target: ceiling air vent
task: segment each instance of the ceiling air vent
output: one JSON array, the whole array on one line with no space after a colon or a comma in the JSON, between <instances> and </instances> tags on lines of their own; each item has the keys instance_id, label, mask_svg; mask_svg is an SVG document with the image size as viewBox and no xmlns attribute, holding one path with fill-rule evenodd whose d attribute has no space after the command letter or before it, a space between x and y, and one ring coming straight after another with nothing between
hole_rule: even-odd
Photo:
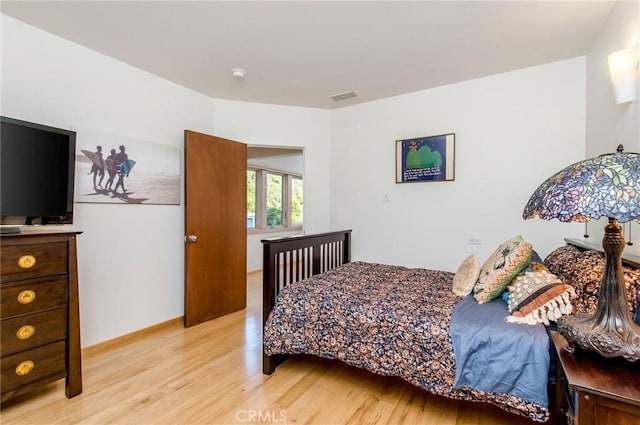
<instances>
[{"instance_id":1,"label":"ceiling air vent","mask_svg":"<svg viewBox=\"0 0 640 425\"><path fill-rule=\"evenodd\" d=\"M358 97L358 93L354 91L348 91L350 92L338 93L340 94L331 95L330 98L336 102L342 101L353 98Z\"/></svg>"}]
</instances>

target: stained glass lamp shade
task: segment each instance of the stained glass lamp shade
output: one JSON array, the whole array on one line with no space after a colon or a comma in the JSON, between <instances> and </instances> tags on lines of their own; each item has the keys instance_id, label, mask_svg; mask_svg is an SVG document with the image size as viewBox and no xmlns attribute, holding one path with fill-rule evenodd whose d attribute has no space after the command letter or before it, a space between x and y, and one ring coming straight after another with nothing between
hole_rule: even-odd
<instances>
[{"instance_id":1,"label":"stained glass lamp shade","mask_svg":"<svg viewBox=\"0 0 640 425\"><path fill-rule=\"evenodd\" d=\"M576 345L606 357L622 357L630 361L640 360L640 328L632 321L622 271L621 257L625 244L620 223L640 219L640 153L624 153L621 144L616 153L603 155L572 164L547 179L534 193L525 207L523 214L524 219L536 217L559 220L565 222L575 221L582 222L603 217L608 218L603 241L605 256L605 268L596 311L593 315L577 314L558 318L558 329L572 348Z\"/></svg>"}]
</instances>

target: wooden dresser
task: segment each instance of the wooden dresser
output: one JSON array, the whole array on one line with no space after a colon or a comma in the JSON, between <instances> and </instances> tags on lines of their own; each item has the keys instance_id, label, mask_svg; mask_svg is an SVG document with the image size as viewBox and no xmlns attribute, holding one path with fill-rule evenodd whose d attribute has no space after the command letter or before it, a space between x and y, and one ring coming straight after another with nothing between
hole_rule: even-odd
<instances>
[{"instance_id":1,"label":"wooden dresser","mask_svg":"<svg viewBox=\"0 0 640 425\"><path fill-rule=\"evenodd\" d=\"M65 378L66 396L70 398L82 392L77 266L76 251L76 237L80 232L68 230L36 228L23 230L18 234L1 235L0 240L1 273L0 288L1 308L0 312L1 402L58 379Z\"/></svg>"},{"instance_id":2,"label":"wooden dresser","mask_svg":"<svg viewBox=\"0 0 640 425\"><path fill-rule=\"evenodd\" d=\"M640 425L640 365L621 359L608 359L591 352L577 349L574 355L566 351L567 343L563 336L556 332L551 332L553 343L558 356L555 404L554 414L557 424L584 425Z\"/></svg>"}]
</instances>

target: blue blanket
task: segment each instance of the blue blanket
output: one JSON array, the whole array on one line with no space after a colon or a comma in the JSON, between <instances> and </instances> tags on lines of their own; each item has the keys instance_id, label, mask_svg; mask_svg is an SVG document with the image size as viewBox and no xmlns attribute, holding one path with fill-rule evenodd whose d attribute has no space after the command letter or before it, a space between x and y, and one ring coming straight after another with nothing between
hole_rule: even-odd
<instances>
[{"instance_id":1,"label":"blue blanket","mask_svg":"<svg viewBox=\"0 0 640 425\"><path fill-rule=\"evenodd\" d=\"M547 385L550 358L549 353L549 337L542 324L530 325L508 323L504 320L509 314L506 304L500 299L479 305L470 294L456 306L451 317L451 336L455 355L456 369L454 388L460 388L465 386L486 392L507 393L544 406L548 407Z\"/></svg>"}]
</instances>

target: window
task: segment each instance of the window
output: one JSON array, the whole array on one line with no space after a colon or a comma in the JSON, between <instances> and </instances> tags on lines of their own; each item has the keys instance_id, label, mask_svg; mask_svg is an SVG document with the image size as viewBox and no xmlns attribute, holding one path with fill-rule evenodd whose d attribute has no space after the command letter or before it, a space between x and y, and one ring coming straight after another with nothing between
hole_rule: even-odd
<instances>
[{"instance_id":1,"label":"window","mask_svg":"<svg viewBox=\"0 0 640 425\"><path fill-rule=\"evenodd\" d=\"M248 168L247 173L247 228L260 232L268 231L274 229L302 229L303 221L303 179L299 176L276 171L257 168Z\"/></svg>"},{"instance_id":2,"label":"window","mask_svg":"<svg viewBox=\"0 0 640 425\"><path fill-rule=\"evenodd\" d=\"M283 212L283 207L282 203L283 199L283 176L274 174L267 172L267 186L266 207L267 215L266 219L267 227L272 227L283 226L284 221Z\"/></svg>"},{"instance_id":3,"label":"window","mask_svg":"<svg viewBox=\"0 0 640 425\"><path fill-rule=\"evenodd\" d=\"M292 180L291 212L291 226L302 226L303 222L303 180L297 177L293 177Z\"/></svg>"},{"instance_id":4,"label":"window","mask_svg":"<svg viewBox=\"0 0 640 425\"><path fill-rule=\"evenodd\" d=\"M247 170L247 228L252 228L256 227L256 180L257 172L254 170Z\"/></svg>"}]
</instances>

